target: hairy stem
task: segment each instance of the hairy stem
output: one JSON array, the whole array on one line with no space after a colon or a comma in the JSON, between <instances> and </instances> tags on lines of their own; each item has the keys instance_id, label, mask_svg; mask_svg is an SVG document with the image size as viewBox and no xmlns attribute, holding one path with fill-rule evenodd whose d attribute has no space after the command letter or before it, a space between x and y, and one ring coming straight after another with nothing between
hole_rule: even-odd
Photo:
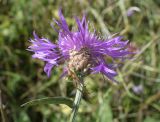
<instances>
[{"instance_id":1,"label":"hairy stem","mask_svg":"<svg viewBox=\"0 0 160 122\"><path fill-rule=\"evenodd\" d=\"M71 115L70 120L70 122L75 122L75 120L78 110L80 102L82 97L82 93L84 85L82 82L79 82L77 88L76 94L73 106Z\"/></svg>"}]
</instances>

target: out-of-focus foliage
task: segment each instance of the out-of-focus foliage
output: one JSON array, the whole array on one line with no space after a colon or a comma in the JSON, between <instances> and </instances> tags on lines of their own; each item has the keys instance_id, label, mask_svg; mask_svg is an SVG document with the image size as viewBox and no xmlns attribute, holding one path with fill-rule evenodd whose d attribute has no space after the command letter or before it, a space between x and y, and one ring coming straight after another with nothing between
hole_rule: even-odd
<instances>
[{"instance_id":1,"label":"out-of-focus foliage","mask_svg":"<svg viewBox=\"0 0 160 122\"><path fill-rule=\"evenodd\" d=\"M67 106L61 105L40 105L24 107L20 107L20 105L32 99L45 97L61 96L74 97L75 89L74 83L66 79L60 79L62 70L56 68L53 70L51 78L47 78L43 70L44 63L38 60L31 58L31 53L26 50L29 45L28 39L32 38L32 33L34 30L40 35L49 38L55 43L57 39L57 33L49 26L53 18L58 18L58 9L61 7L69 25L72 27L75 23L73 16L82 17L83 13L87 13L87 17L90 22L90 27L93 31L93 26L98 30L97 34L101 33L105 36L119 32L119 34L130 40L131 44L131 50L137 50L140 52L135 56L134 61L128 61L121 65L118 70L119 74L117 77L119 84L115 85L109 82L100 75L91 75L85 79L86 91L80 107L77 119L78 122L158 122L160 118L160 46L160 4L159 0L66 0L0 0L0 92L0 109L2 122L65 122L69 116L71 111ZM127 11L131 6L136 6L142 11L136 12L131 16L127 18ZM134 93L133 88L138 85L142 86L140 91Z\"/></svg>"}]
</instances>

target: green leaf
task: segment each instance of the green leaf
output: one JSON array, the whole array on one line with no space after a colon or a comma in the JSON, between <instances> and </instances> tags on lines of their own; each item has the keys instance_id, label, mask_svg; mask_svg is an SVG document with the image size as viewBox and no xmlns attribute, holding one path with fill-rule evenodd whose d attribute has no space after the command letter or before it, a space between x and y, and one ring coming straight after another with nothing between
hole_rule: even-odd
<instances>
[{"instance_id":1,"label":"green leaf","mask_svg":"<svg viewBox=\"0 0 160 122\"><path fill-rule=\"evenodd\" d=\"M151 117L149 117L145 118L146 119L142 122L159 122L159 120L157 120Z\"/></svg>"},{"instance_id":2,"label":"green leaf","mask_svg":"<svg viewBox=\"0 0 160 122\"><path fill-rule=\"evenodd\" d=\"M24 111L21 111L18 115L18 117L16 121L17 122L31 122L31 121L28 114Z\"/></svg>"},{"instance_id":3,"label":"green leaf","mask_svg":"<svg viewBox=\"0 0 160 122\"><path fill-rule=\"evenodd\" d=\"M64 97L47 97L43 98L32 100L21 105L21 107L23 107L27 105L31 105L44 104L64 104L70 107L71 108L72 108L73 102L71 99Z\"/></svg>"},{"instance_id":4,"label":"green leaf","mask_svg":"<svg viewBox=\"0 0 160 122\"><path fill-rule=\"evenodd\" d=\"M97 121L100 122L112 122L113 120L112 109L111 111L110 102L109 104L110 100L109 99L105 99L100 105L100 107L98 112L99 116Z\"/></svg>"}]
</instances>

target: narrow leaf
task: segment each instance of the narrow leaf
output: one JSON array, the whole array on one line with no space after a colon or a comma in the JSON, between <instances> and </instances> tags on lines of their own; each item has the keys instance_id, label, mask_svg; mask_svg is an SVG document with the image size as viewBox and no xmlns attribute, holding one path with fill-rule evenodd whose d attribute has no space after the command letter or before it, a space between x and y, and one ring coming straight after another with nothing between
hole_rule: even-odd
<instances>
[{"instance_id":1,"label":"narrow leaf","mask_svg":"<svg viewBox=\"0 0 160 122\"><path fill-rule=\"evenodd\" d=\"M64 97L44 97L46 98L35 99L27 102L21 105L21 107L23 107L27 105L31 105L44 104L64 104L70 107L71 108L72 108L73 102L71 99Z\"/></svg>"}]
</instances>

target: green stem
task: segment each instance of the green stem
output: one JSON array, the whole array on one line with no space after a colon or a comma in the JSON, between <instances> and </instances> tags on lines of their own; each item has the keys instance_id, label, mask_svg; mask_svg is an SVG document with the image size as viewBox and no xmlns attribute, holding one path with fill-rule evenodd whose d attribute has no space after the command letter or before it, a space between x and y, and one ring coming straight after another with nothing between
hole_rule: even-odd
<instances>
[{"instance_id":1,"label":"green stem","mask_svg":"<svg viewBox=\"0 0 160 122\"><path fill-rule=\"evenodd\" d=\"M75 98L73 106L71 115L70 120L70 122L75 122L75 120L78 110L80 102L82 97L82 93L84 85L83 83L79 82L78 85Z\"/></svg>"}]
</instances>

